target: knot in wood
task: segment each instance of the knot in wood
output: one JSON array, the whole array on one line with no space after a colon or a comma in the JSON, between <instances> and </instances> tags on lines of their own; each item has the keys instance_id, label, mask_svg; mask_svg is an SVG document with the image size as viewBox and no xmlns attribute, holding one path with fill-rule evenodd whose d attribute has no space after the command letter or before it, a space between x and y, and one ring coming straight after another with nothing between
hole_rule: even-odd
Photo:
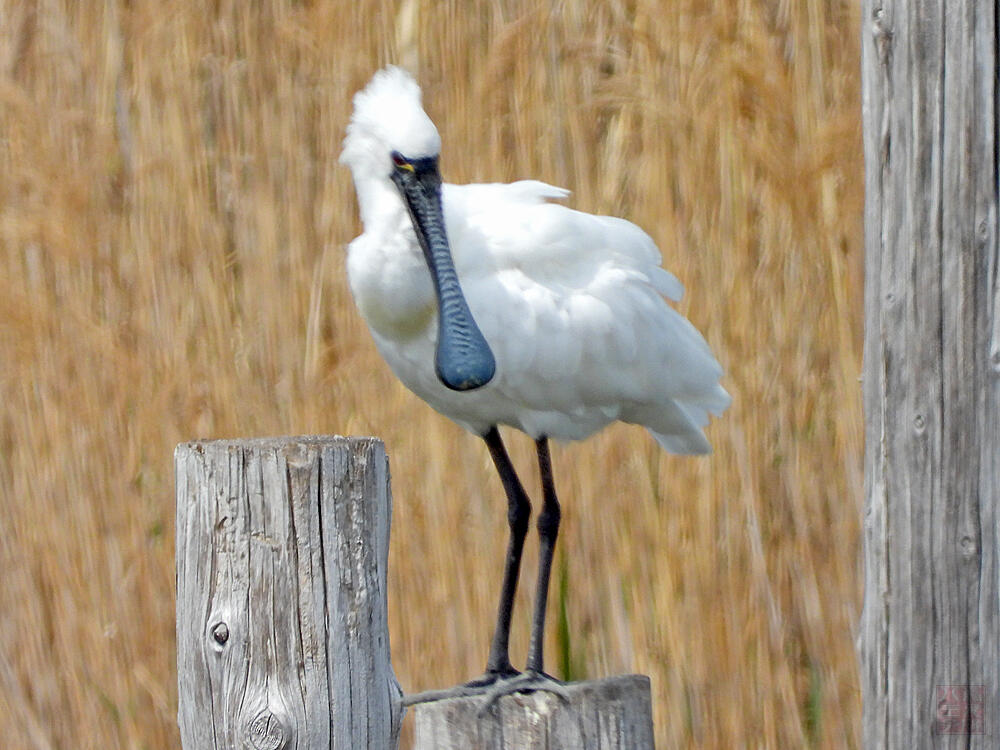
<instances>
[{"instance_id":1,"label":"knot in wood","mask_svg":"<svg viewBox=\"0 0 1000 750\"><path fill-rule=\"evenodd\" d=\"M230 636L230 632L228 626L225 622L219 622L213 627L212 632L213 641L219 646L223 646L228 640Z\"/></svg>"},{"instance_id":2,"label":"knot in wood","mask_svg":"<svg viewBox=\"0 0 1000 750\"><path fill-rule=\"evenodd\" d=\"M890 59L893 39L893 31L887 18L884 7L880 5L873 8L871 17L872 25L872 32L874 39L876 48L880 62L883 66L887 67Z\"/></svg>"},{"instance_id":3,"label":"knot in wood","mask_svg":"<svg viewBox=\"0 0 1000 750\"><path fill-rule=\"evenodd\" d=\"M979 221L977 228L977 243L980 249L985 248L990 238L990 223L986 218Z\"/></svg>"},{"instance_id":4,"label":"knot in wood","mask_svg":"<svg viewBox=\"0 0 1000 750\"><path fill-rule=\"evenodd\" d=\"M965 534L960 540L960 546L963 556L967 559L971 559L975 557L977 552L977 545L975 540L971 535Z\"/></svg>"},{"instance_id":5,"label":"knot in wood","mask_svg":"<svg viewBox=\"0 0 1000 750\"><path fill-rule=\"evenodd\" d=\"M256 750L280 750L288 745L289 732L279 717L265 709L252 719L247 728L247 746Z\"/></svg>"}]
</instances>

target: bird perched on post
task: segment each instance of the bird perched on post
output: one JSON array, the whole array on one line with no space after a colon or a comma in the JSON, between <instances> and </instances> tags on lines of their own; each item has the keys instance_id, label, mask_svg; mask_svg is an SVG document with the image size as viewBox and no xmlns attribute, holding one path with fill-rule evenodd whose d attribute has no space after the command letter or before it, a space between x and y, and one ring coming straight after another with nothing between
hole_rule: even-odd
<instances>
[{"instance_id":1,"label":"bird perched on post","mask_svg":"<svg viewBox=\"0 0 1000 750\"><path fill-rule=\"evenodd\" d=\"M722 370L701 334L666 301L680 299L684 287L663 267L657 246L639 227L623 219L582 213L550 201L565 198L569 191L532 180L503 184L442 185L438 165L441 143L437 130L421 106L421 91L411 75L398 67L387 67L356 95L341 158L352 172L365 231L348 245L347 268L352 294L381 354L401 382L435 409L485 441L507 496L510 534L496 625L484 675L464 686L426 697L555 688L543 669L543 636L548 586L560 515L547 440L579 440L617 420L644 426L666 451L700 455L711 450L702 428L731 403L719 381ZM520 430L535 440L542 484L542 506L536 522L541 546L528 663L522 674L513 668L507 652L512 608L530 512L529 498L511 463L497 428L503 424Z\"/></svg>"}]
</instances>

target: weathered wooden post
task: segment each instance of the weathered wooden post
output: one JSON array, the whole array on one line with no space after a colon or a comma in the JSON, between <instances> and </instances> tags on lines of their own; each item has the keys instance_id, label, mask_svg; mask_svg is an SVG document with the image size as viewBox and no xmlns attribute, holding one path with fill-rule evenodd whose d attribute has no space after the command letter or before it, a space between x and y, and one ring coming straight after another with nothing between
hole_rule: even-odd
<instances>
[{"instance_id":1,"label":"weathered wooden post","mask_svg":"<svg viewBox=\"0 0 1000 750\"><path fill-rule=\"evenodd\" d=\"M417 704L415 750L585 750L653 750L654 742L649 679L641 674L567 684L565 697L546 692L504 696L490 706L484 697L455 698Z\"/></svg>"},{"instance_id":2,"label":"weathered wooden post","mask_svg":"<svg viewBox=\"0 0 1000 750\"><path fill-rule=\"evenodd\" d=\"M1000 566L1000 515L1000 279L998 275L998 90L997 3L972 0L863 0L863 111L866 164L866 322L864 383L866 418L866 501L864 523L865 598L859 638L865 748L996 748L1000 734Z\"/></svg>"},{"instance_id":3,"label":"weathered wooden post","mask_svg":"<svg viewBox=\"0 0 1000 750\"><path fill-rule=\"evenodd\" d=\"M195 442L179 445L175 454L177 510L177 633L180 730L184 750L314 748L389 750L396 747L400 722L399 689L390 664L387 622L386 579L391 502L387 457L380 441L368 438L294 437L269 439Z\"/></svg>"}]
</instances>

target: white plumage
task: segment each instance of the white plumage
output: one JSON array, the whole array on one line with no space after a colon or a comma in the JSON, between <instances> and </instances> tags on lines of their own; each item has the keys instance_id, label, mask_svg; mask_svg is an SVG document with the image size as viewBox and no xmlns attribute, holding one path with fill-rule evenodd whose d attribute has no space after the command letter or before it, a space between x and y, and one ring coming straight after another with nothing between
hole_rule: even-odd
<instances>
[{"instance_id":1,"label":"white plumage","mask_svg":"<svg viewBox=\"0 0 1000 750\"><path fill-rule=\"evenodd\" d=\"M391 67L378 73L356 97L341 160L352 170L365 232L349 244L347 267L352 293L383 357L403 383L441 413L485 439L507 496L510 533L496 624L484 675L460 688L408 696L407 703L453 696L561 689L544 671L543 648L548 589L561 512L555 489L548 439L582 439L617 419L646 426L664 448L675 453L707 453L711 448L701 429L728 406L731 398L718 382L722 371L699 332L669 304L684 293L680 281L662 268L659 250L645 232L624 219L586 214L550 201L566 198L568 191L536 181L475 185L441 185L438 167L440 135L421 107L419 87L405 71ZM496 429L499 424L518 428L535 439L544 502L537 520L540 548L531 638L525 672L517 673L509 659L509 631L531 503Z\"/></svg>"},{"instance_id":2,"label":"white plumage","mask_svg":"<svg viewBox=\"0 0 1000 750\"><path fill-rule=\"evenodd\" d=\"M440 146L438 132L421 107L419 87L405 71L391 67L377 73L369 85L357 94L341 160L352 169L365 231L349 245L347 267L352 293L382 356L405 385L441 413L480 436L499 423L517 428L536 438L582 439L616 419L645 426L665 449L675 453L707 453L711 448L701 429L728 406L731 398L719 383L722 370L700 333L666 301L680 299L684 287L661 265L661 255L651 238L636 225L619 218L586 214L549 201L567 197L567 190L531 180L508 184L442 185L441 193L446 233L469 310L495 356L496 375L484 386L460 392L443 385L435 370L438 307L431 275L406 202L392 179L394 151L410 160L437 156Z\"/></svg>"}]
</instances>

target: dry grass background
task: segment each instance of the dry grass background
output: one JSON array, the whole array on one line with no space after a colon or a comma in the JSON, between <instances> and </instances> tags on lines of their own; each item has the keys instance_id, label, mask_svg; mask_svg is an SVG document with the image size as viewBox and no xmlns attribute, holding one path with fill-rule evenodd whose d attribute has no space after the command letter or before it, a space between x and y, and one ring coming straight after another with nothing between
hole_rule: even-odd
<instances>
[{"instance_id":1,"label":"dry grass background","mask_svg":"<svg viewBox=\"0 0 1000 750\"><path fill-rule=\"evenodd\" d=\"M539 178L574 189L571 206L628 216L651 232L689 293L682 306L721 355L735 404L708 432L717 450L710 460L668 457L640 429L620 427L554 453L565 511L547 648L553 672L577 679L639 670L652 676L659 747L858 747L859 698L853 639L859 611L861 235L862 196L856 4L845 0L630 0L563 2L139 0L81 3L65 0L5 0L0 6L0 699L5 748L177 748L173 623L173 445L192 438L328 432L381 435L390 453L396 499L389 599L395 667L408 691L451 684L481 671L490 635L506 531L503 499L484 447L408 394L381 364L352 304L344 277L343 247L359 229L349 175L336 162L352 94L383 62L401 61L416 69L444 141L443 170L451 181ZM535 550L531 541L515 620L514 657L524 659ZM513 455L535 488L530 441L514 436Z\"/></svg>"}]
</instances>

